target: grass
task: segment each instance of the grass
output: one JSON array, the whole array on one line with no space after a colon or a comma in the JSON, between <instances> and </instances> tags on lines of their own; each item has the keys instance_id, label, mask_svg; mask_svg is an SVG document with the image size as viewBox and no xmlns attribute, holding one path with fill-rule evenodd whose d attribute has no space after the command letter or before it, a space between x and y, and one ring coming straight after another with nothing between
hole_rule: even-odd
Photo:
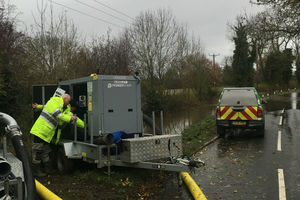
<instances>
[{"instance_id":1,"label":"grass","mask_svg":"<svg viewBox=\"0 0 300 200\"><path fill-rule=\"evenodd\" d=\"M137 169L132 168L112 167L112 173L110 177L106 174L106 169L97 169L96 166L91 166L86 163L78 164L80 165L78 170L71 174L56 174L41 178L38 178L39 181L52 191L63 199L67 200L96 199L153 199L165 181L168 174L165 172L159 172L151 170Z\"/></svg>"},{"instance_id":2,"label":"grass","mask_svg":"<svg viewBox=\"0 0 300 200\"><path fill-rule=\"evenodd\" d=\"M74 176L82 180L89 180L94 182L94 183L103 185L106 189L113 192L115 196L114 199L151 199L157 189L158 191L160 186L165 180L166 174L165 172L159 172L151 170L140 169L130 168L114 167L112 169L112 173L110 177L106 174L106 169L94 169L86 171L75 171Z\"/></svg>"},{"instance_id":3,"label":"grass","mask_svg":"<svg viewBox=\"0 0 300 200\"><path fill-rule=\"evenodd\" d=\"M200 147L210 140L216 136L216 120L215 116L210 116L205 119L199 123L196 124L188 128L182 133L183 153L186 154L191 155L199 151Z\"/></svg>"}]
</instances>

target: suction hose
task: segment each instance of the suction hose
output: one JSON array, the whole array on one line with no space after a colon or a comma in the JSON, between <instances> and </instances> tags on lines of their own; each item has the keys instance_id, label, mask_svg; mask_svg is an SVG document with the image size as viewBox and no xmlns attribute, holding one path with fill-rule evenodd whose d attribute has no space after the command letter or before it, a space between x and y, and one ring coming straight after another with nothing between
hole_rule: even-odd
<instances>
[{"instance_id":1,"label":"suction hose","mask_svg":"<svg viewBox=\"0 0 300 200\"><path fill-rule=\"evenodd\" d=\"M6 159L0 156L0 178L2 177L6 177L10 174L11 170L11 166L7 161Z\"/></svg>"},{"instance_id":2,"label":"suction hose","mask_svg":"<svg viewBox=\"0 0 300 200\"><path fill-rule=\"evenodd\" d=\"M27 194L27 199L30 200L34 200L36 195L35 184L32 173L31 168L31 166L28 155L21 136L22 134L18 125L16 121L11 116L4 113L0 112L0 123L5 124L6 128L5 129L8 135L11 139L12 143L16 153L17 158L20 159L23 165L23 168L25 179Z\"/></svg>"}]
</instances>

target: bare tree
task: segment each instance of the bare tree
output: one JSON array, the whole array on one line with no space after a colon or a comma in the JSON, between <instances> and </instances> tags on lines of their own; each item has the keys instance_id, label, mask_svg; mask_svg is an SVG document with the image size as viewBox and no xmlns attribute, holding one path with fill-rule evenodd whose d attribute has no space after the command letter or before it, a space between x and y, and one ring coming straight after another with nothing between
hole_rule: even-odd
<instances>
[{"instance_id":1,"label":"bare tree","mask_svg":"<svg viewBox=\"0 0 300 200\"><path fill-rule=\"evenodd\" d=\"M192 54L191 54L186 57L186 61L184 65L183 78L185 87L188 88L192 89L197 97L201 100L207 99L211 97L214 93L213 88L215 81L218 81L213 77L215 77L215 73L221 68L217 67L218 70L214 70L212 61L211 61L205 56L203 52L196 52ZM220 79L221 75L221 74L217 75Z\"/></svg>"},{"instance_id":2,"label":"bare tree","mask_svg":"<svg viewBox=\"0 0 300 200\"><path fill-rule=\"evenodd\" d=\"M300 5L299 0L254 0L251 2L260 5L266 5L270 7L268 8L271 8L273 12L277 26L272 26L273 30L279 32L277 33L282 33L290 35L290 37L295 37L293 36L299 35L300 29Z\"/></svg>"},{"instance_id":3,"label":"bare tree","mask_svg":"<svg viewBox=\"0 0 300 200\"><path fill-rule=\"evenodd\" d=\"M187 34L186 27L177 23L171 11L163 9L160 9L156 11L147 11L139 15L132 26L127 31L130 40L135 61L133 68L141 72L142 75L152 80L156 79L162 80L168 68L169 68L181 61L184 56L187 45Z\"/></svg>"},{"instance_id":4,"label":"bare tree","mask_svg":"<svg viewBox=\"0 0 300 200\"><path fill-rule=\"evenodd\" d=\"M143 87L144 94L146 101L146 110L150 111L153 110L161 109L165 101L164 94L165 85L164 87L165 75L170 68L175 68L180 69L182 62L186 56L188 47L187 30L185 26L178 23L170 10L162 9L154 11L147 11L142 13L138 16L136 18L132 25L126 30L131 46L133 59L132 70L135 71L139 71L144 78Z\"/></svg>"},{"instance_id":5,"label":"bare tree","mask_svg":"<svg viewBox=\"0 0 300 200\"><path fill-rule=\"evenodd\" d=\"M256 83L262 82L263 78L263 73L266 56L271 52L283 51L284 50L291 47L295 41L295 37L297 37L289 26L292 25L287 16L284 16L282 11L279 7L275 6L259 13L254 16L250 16L250 17L246 15L242 16L245 22L247 28L248 40L249 44L255 49L256 57L255 55L256 69Z\"/></svg>"},{"instance_id":6,"label":"bare tree","mask_svg":"<svg viewBox=\"0 0 300 200\"><path fill-rule=\"evenodd\" d=\"M284 8L287 7L300 7L299 2L299 0L250 0L251 3L261 5L265 5L274 6L272 7L280 6Z\"/></svg>"},{"instance_id":7,"label":"bare tree","mask_svg":"<svg viewBox=\"0 0 300 200\"><path fill-rule=\"evenodd\" d=\"M37 5L38 10L40 19L35 18L35 25L32 26L32 38L29 38L28 42L30 50L28 51L31 55L33 68L35 74L39 74L39 77L46 81L56 81L60 78L68 78L76 76L72 71L72 67L70 64L72 59L76 57L76 54L79 50L78 34L76 29L72 22L67 19L66 14L63 13L58 16L57 20L54 19L54 15L51 3L49 9L49 4L45 4L44 1L39 1Z\"/></svg>"},{"instance_id":8,"label":"bare tree","mask_svg":"<svg viewBox=\"0 0 300 200\"><path fill-rule=\"evenodd\" d=\"M131 49L130 43L126 32L121 34L118 38L111 38L109 31L106 36L99 37L94 39L91 44L89 56L91 68L95 73L98 69L101 74L128 75L130 72L130 66L132 62Z\"/></svg>"}]
</instances>

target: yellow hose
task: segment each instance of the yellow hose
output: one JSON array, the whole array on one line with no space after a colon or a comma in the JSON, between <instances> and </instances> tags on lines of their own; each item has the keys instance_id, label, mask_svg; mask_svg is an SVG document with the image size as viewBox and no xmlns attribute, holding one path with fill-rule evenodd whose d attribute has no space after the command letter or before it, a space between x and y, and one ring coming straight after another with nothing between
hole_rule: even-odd
<instances>
[{"instance_id":1,"label":"yellow hose","mask_svg":"<svg viewBox=\"0 0 300 200\"><path fill-rule=\"evenodd\" d=\"M195 200L207 200L207 199L201 190L196 183L192 178L187 172L181 172L180 174L183 180L187 186Z\"/></svg>"},{"instance_id":2,"label":"yellow hose","mask_svg":"<svg viewBox=\"0 0 300 200\"><path fill-rule=\"evenodd\" d=\"M45 200L62 200L62 199L48 189L38 181L35 178L36 190L37 192L40 197Z\"/></svg>"}]
</instances>

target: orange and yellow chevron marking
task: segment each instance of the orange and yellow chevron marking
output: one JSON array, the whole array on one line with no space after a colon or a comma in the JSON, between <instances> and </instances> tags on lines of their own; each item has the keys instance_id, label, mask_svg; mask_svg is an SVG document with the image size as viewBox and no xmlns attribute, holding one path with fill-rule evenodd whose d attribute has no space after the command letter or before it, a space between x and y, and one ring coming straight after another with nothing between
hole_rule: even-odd
<instances>
[{"instance_id":1,"label":"orange and yellow chevron marking","mask_svg":"<svg viewBox=\"0 0 300 200\"><path fill-rule=\"evenodd\" d=\"M244 109L245 110L241 112L237 112L233 111L231 107L229 106L222 106L220 107L221 115L221 120L257 120L257 107L255 106L249 106Z\"/></svg>"}]
</instances>

